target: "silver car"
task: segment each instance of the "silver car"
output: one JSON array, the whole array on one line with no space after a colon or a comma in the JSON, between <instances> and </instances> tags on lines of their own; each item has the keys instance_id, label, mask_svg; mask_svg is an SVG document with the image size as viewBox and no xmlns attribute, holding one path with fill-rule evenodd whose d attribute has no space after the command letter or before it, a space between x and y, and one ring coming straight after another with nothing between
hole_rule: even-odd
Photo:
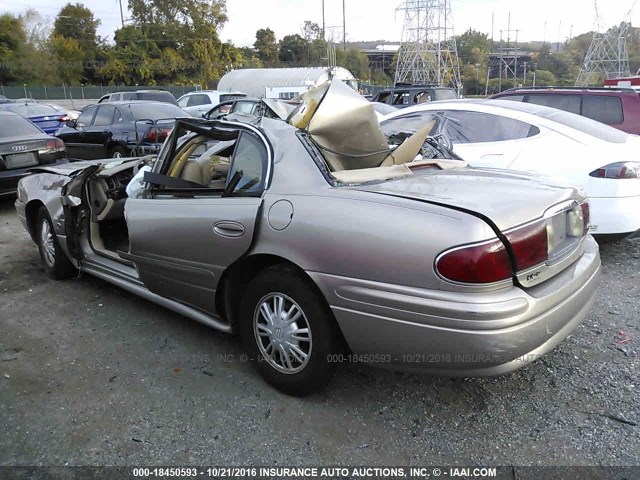
<instances>
[{"instance_id":1,"label":"silver car","mask_svg":"<svg viewBox=\"0 0 640 480\"><path fill-rule=\"evenodd\" d=\"M477 376L502 374L522 367L554 348L573 331L590 310L595 298L600 268L598 247L588 232L588 205L580 193L529 174L470 168L429 136L430 125L406 138L384 138L369 102L338 81L310 92L285 121L265 118L250 122L179 119L151 167L142 159L79 162L53 167L42 167L20 181L16 206L19 217L38 247L46 273L59 280L86 272L221 331L239 333L258 370L269 383L288 394L303 395L324 388L341 362L354 361L394 368L414 369L450 376Z\"/></svg>"}]
</instances>

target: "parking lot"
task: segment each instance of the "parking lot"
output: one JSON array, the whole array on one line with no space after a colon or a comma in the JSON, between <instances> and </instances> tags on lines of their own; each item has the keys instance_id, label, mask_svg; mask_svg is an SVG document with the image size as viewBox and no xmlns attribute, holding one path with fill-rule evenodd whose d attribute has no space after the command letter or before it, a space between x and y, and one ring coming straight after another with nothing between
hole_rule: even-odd
<instances>
[{"instance_id":1,"label":"parking lot","mask_svg":"<svg viewBox=\"0 0 640 480\"><path fill-rule=\"evenodd\" d=\"M640 440L639 369L638 347L640 310L640 241L602 245L603 277L596 306L583 325L555 351L523 370L495 379L448 379L393 372L353 364L342 367L325 393L301 399L286 396L267 386L245 360L239 340L181 317L90 276L58 283L47 278L41 268L37 251L15 216L12 199L0 201L0 431L0 465L257 464L261 465L350 464L630 465L638 462Z\"/></svg>"}]
</instances>

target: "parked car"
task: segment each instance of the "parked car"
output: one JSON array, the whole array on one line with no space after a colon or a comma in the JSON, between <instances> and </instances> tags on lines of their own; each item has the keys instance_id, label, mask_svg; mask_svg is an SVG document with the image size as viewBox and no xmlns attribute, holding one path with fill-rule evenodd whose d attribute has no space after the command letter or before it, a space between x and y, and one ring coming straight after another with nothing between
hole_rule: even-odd
<instances>
[{"instance_id":1,"label":"parked car","mask_svg":"<svg viewBox=\"0 0 640 480\"><path fill-rule=\"evenodd\" d=\"M50 103L46 102L47 103L43 103L53 108L68 118L68 119L73 120L77 119L81 113L81 110L70 109L54 103Z\"/></svg>"},{"instance_id":2,"label":"parked car","mask_svg":"<svg viewBox=\"0 0 640 480\"><path fill-rule=\"evenodd\" d=\"M209 111L215 106L226 101L242 98L248 96L244 93L240 92L222 92L215 90L200 90L198 91L190 92L182 96L178 100L178 105L190 114L194 116L202 116Z\"/></svg>"},{"instance_id":3,"label":"parked car","mask_svg":"<svg viewBox=\"0 0 640 480\"><path fill-rule=\"evenodd\" d=\"M178 105L177 101L171 92L160 90L137 90L135 91L123 91L106 94L99 99L97 103L128 101L148 101L169 103L177 106Z\"/></svg>"},{"instance_id":4,"label":"parked car","mask_svg":"<svg viewBox=\"0 0 640 480\"><path fill-rule=\"evenodd\" d=\"M9 111L16 113L28 119L46 133L53 136L59 128L64 125L69 118L66 113L60 111L48 105L34 102L30 102L20 103L15 102L0 104L0 110Z\"/></svg>"},{"instance_id":5,"label":"parked car","mask_svg":"<svg viewBox=\"0 0 640 480\"><path fill-rule=\"evenodd\" d=\"M239 332L256 367L268 382L289 394L302 395L324 388L339 363L348 359L387 366L420 369L451 376L498 375L524 366L552 349L575 329L593 305L601 267L597 244L587 232L588 206L576 189L556 186L533 175L486 169L472 169L428 138L430 125L399 144L388 145L370 105L348 86L336 80L311 92L287 122L263 117L257 125L197 118L179 119L142 185L142 190L127 196L126 188L141 164L139 160L70 163L21 180L15 209L37 246L46 272L56 280L76 276L78 268L223 332ZM432 146L425 160L413 161L424 149L425 141Z\"/></svg>"},{"instance_id":6,"label":"parked car","mask_svg":"<svg viewBox=\"0 0 640 480\"><path fill-rule=\"evenodd\" d=\"M242 99L228 100L220 103L209 110L202 115L204 118L211 119L220 119L232 113L242 113L250 115L260 116L262 102L260 99L248 98L240 98Z\"/></svg>"},{"instance_id":7,"label":"parked car","mask_svg":"<svg viewBox=\"0 0 640 480\"><path fill-rule=\"evenodd\" d=\"M88 159L98 159L108 157L124 157L157 153L174 124L175 118L189 116L186 112L173 104L145 101L131 101L129 102L110 102L106 104L93 105L84 109L78 119L68 121L65 126L59 129L56 135L64 141L67 146L68 155L71 160Z\"/></svg>"},{"instance_id":8,"label":"parked car","mask_svg":"<svg viewBox=\"0 0 640 480\"><path fill-rule=\"evenodd\" d=\"M430 85L415 85L397 84L396 86L384 89L377 93L370 101L382 103L394 106L397 108L404 108L432 101L456 99L458 95L455 89L444 87L438 87Z\"/></svg>"},{"instance_id":9,"label":"parked car","mask_svg":"<svg viewBox=\"0 0 640 480\"><path fill-rule=\"evenodd\" d=\"M594 234L621 237L636 234L640 228L640 161L636 158L640 147L640 138L620 131L588 118L544 106L503 100L459 100L417 106L386 116L382 123L383 131L388 134L399 131L413 132L437 115L438 123L435 132L444 136L453 144L453 150L472 165L536 172L554 176L584 189L589 199L591 211L590 229Z\"/></svg>"},{"instance_id":10,"label":"parked car","mask_svg":"<svg viewBox=\"0 0 640 480\"><path fill-rule=\"evenodd\" d=\"M590 118L631 134L640 134L640 97L637 91L632 88L614 87L599 88L593 87L586 88L574 87L523 87L508 90L494 95L489 98L516 101L551 107Z\"/></svg>"},{"instance_id":11,"label":"parked car","mask_svg":"<svg viewBox=\"0 0 640 480\"><path fill-rule=\"evenodd\" d=\"M64 142L59 139L46 134L32 123L16 113L5 111L0 111L0 197L15 194L19 179L28 174L28 169L35 166L44 165L59 165L67 162Z\"/></svg>"},{"instance_id":12,"label":"parked car","mask_svg":"<svg viewBox=\"0 0 640 480\"><path fill-rule=\"evenodd\" d=\"M398 110L398 107L393 106L388 104L377 102L370 102L373 108L376 113L379 120L381 120L385 116L390 114Z\"/></svg>"},{"instance_id":13,"label":"parked car","mask_svg":"<svg viewBox=\"0 0 640 480\"><path fill-rule=\"evenodd\" d=\"M12 101L19 103L36 103L46 105L53 108L62 115L67 117L69 119L76 119L79 115L81 113L80 110L70 109L57 104L46 101L42 101L30 98L20 98Z\"/></svg>"}]
</instances>

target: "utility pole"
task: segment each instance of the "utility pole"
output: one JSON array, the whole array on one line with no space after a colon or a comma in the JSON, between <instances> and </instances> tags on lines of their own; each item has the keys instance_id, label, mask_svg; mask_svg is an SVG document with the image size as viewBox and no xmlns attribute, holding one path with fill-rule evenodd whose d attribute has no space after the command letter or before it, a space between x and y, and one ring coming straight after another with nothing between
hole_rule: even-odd
<instances>
[{"instance_id":1,"label":"utility pole","mask_svg":"<svg viewBox=\"0 0 640 480\"><path fill-rule=\"evenodd\" d=\"M322 37L326 42L326 36L325 31L326 33L325 18L325 2L326 1L322 0Z\"/></svg>"},{"instance_id":2,"label":"utility pole","mask_svg":"<svg viewBox=\"0 0 640 480\"><path fill-rule=\"evenodd\" d=\"M524 71L523 82L523 86L526 86L527 76L527 70L528 62L525 61L524 64Z\"/></svg>"},{"instance_id":3,"label":"utility pole","mask_svg":"<svg viewBox=\"0 0 640 480\"><path fill-rule=\"evenodd\" d=\"M346 15L345 0L343 0L343 50L347 51L346 50Z\"/></svg>"},{"instance_id":4,"label":"utility pole","mask_svg":"<svg viewBox=\"0 0 640 480\"><path fill-rule=\"evenodd\" d=\"M118 0L119 2L120 13L121 19L121 24L124 29L124 18L122 4L122 0Z\"/></svg>"}]
</instances>

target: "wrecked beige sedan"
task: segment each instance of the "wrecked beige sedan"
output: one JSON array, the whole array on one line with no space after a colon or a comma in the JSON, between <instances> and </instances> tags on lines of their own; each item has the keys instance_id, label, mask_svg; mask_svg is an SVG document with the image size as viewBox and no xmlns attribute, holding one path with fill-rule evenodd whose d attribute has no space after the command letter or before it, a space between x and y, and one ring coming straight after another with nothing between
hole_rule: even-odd
<instances>
[{"instance_id":1,"label":"wrecked beige sedan","mask_svg":"<svg viewBox=\"0 0 640 480\"><path fill-rule=\"evenodd\" d=\"M559 344L587 315L595 298L600 264L597 246L588 232L588 207L579 191L542 182L538 177L505 171L472 169L429 136L430 125L410 137L384 138L369 103L337 80L309 93L286 121L264 118L248 123L179 118L151 169L127 196L126 189L142 165L140 159L82 162L56 167L41 167L20 182L16 206L19 216L38 247L46 273L57 279L75 277L78 270L101 278L153 302L226 333L239 333L256 368L269 383L288 394L303 395L325 388L340 362L347 360L452 375L489 375L505 373L526 365Z\"/></svg>"}]
</instances>

